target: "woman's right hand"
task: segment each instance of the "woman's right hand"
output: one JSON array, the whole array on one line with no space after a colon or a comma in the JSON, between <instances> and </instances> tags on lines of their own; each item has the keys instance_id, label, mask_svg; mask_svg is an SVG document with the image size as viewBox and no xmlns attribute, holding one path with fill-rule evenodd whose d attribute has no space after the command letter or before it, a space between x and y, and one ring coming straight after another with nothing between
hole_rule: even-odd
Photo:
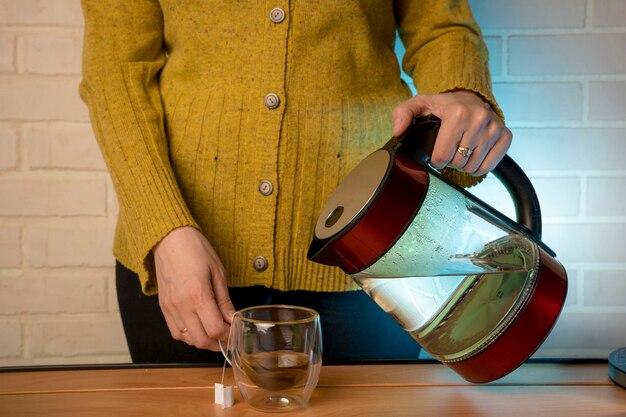
<instances>
[{"instance_id":1,"label":"woman's right hand","mask_svg":"<svg viewBox=\"0 0 626 417\"><path fill-rule=\"evenodd\" d=\"M201 232L189 226L174 229L159 242L153 250L157 278L159 303L170 331L173 338L199 348L219 351L218 340L227 340L230 325L235 309L230 299L225 278L225 270L214 249Z\"/></svg>"}]
</instances>

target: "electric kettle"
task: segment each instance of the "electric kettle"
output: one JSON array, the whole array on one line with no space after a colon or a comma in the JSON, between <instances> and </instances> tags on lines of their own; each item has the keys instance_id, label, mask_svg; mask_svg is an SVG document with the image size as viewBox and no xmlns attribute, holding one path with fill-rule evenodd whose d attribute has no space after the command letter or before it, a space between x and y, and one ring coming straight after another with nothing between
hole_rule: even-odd
<instances>
[{"instance_id":1,"label":"electric kettle","mask_svg":"<svg viewBox=\"0 0 626 417\"><path fill-rule=\"evenodd\" d=\"M530 357L546 338L561 312L567 291L567 276L564 268L555 258L555 253L541 241L541 217L538 199L530 181L518 165L507 154L493 172L510 194L515 203L517 222L510 219L468 192L452 183L428 164L441 121L433 116L415 118L407 131L367 157L345 177L327 201L318 218L307 257L312 261L342 268L382 308L389 314L432 356L469 381L480 383L492 381L510 373Z\"/></svg>"}]
</instances>

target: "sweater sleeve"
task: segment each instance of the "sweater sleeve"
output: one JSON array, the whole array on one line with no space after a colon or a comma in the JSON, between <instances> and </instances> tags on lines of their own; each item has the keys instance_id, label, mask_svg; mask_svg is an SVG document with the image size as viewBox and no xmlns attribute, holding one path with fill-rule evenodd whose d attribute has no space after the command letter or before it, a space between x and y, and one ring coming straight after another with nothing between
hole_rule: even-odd
<instances>
[{"instance_id":1,"label":"sweater sleeve","mask_svg":"<svg viewBox=\"0 0 626 417\"><path fill-rule=\"evenodd\" d=\"M461 89L470 90L479 94L489 103L499 116L504 117L493 96L488 63L488 51L479 28L472 16L467 0L426 0L420 1L402 0L396 2L395 10L399 34L406 50L402 64L404 70L411 75L419 92L432 94Z\"/></svg>"},{"instance_id":2,"label":"sweater sleeve","mask_svg":"<svg viewBox=\"0 0 626 417\"><path fill-rule=\"evenodd\" d=\"M177 227L189 225L198 228L184 201L170 163L164 124L164 112L162 107L157 77L167 58L163 45L163 16L157 0L82 0L85 28L83 58L83 78L80 85L80 95L88 106L95 135L112 177L120 207L117 239L122 239L123 259L116 255L121 262L139 275L144 292L149 294L157 291L151 250L167 233Z\"/></svg>"},{"instance_id":3,"label":"sweater sleeve","mask_svg":"<svg viewBox=\"0 0 626 417\"><path fill-rule=\"evenodd\" d=\"M411 76L419 93L433 94L459 90L468 90L479 94L492 108L503 121L504 116L493 95L488 62L488 52L479 27L473 18L467 0L400 0L395 2L395 11L399 35L406 49L402 64L404 71ZM472 186L481 181L483 177L476 177L445 167L443 174L458 184L464 186Z\"/></svg>"}]
</instances>

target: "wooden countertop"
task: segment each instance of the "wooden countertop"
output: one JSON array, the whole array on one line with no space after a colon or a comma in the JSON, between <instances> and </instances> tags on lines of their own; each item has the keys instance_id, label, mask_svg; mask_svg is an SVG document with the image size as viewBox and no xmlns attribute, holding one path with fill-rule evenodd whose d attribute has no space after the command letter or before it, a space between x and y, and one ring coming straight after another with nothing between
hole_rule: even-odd
<instances>
[{"instance_id":1,"label":"wooden countertop","mask_svg":"<svg viewBox=\"0 0 626 417\"><path fill-rule=\"evenodd\" d=\"M374 416L378 417L427 416L626 416L626 390L613 384L608 377L607 363L527 363L511 374L495 382L482 385L468 383L440 364L357 365L343 366L323 366L319 382L307 409L287 414L295 416ZM222 368L184 367L177 368L133 367L118 369L102 368L67 370L61 367L53 370L7 370L0 373L0 417L42 416L105 416L109 417L138 416L269 416L247 406L235 388L235 405L227 410L214 403L213 383L221 381ZM226 383L233 383L231 370L226 368Z\"/></svg>"}]
</instances>

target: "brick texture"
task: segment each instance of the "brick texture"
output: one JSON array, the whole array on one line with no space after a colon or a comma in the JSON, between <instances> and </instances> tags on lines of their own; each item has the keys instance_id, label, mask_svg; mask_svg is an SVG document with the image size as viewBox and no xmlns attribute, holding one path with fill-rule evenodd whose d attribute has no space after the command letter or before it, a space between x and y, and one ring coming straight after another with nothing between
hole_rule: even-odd
<instances>
[{"instance_id":1,"label":"brick texture","mask_svg":"<svg viewBox=\"0 0 626 417\"><path fill-rule=\"evenodd\" d=\"M6 225L0 224L0 268L20 268L22 260L21 249L21 229L17 226Z\"/></svg>"},{"instance_id":2,"label":"brick texture","mask_svg":"<svg viewBox=\"0 0 626 417\"><path fill-rule=\"evenodd\" d=\"M578 216L581 196L580 191L580 179L576 177L532 177L531 179L541 205L541 211L544 218L549 217L573 217ZM502 184L497 179L490 177L478 186L472 189L472 193L498 210L509 217L515 218L515 211L513 202L509 194Z\"/></svg>"},{"instance_id":3,"label":"brick texture","mask_svg":"<svg viewBox=\"0 0 626 417\"><path fill-rule=\"evenodd\" d=\"M0 33L0 73L5 72L11 72L15 71L16 67L15 58L15 47L16 39L15 35L11 34Z\"/></svg>"},{"instance_id":4,"label":"brick texture","mask_svg":"<svg viewBox=\"0 0 626 417\"><path fill-rule=\"evenodd\" d=\"M88 276L67 277L63 276L47 277L30 276L26 277L0 277L0 314L35 313L106 313L107 307L106 277L99 273L100 276Z\"/></svg>"},{"instance_id":5,"label":"brick texture","mask_svg":"<svg viewBox=\"0 0 626 417\"><path fill-rule=\"evenodd\" d=\"M581 303L581 301L578 295L578 291L580 278L579 277L580 275L578 270L570 268L566 265L565 266L568 276L568 289L566 299L565 307L575 306Z\"/></svg>"},{"instance_id":6,"label":"brick texture","mask_svg":"<svg viewBox=\"0 0 626 417\"><path fill-rule=\"evenodd\" d=\"M540 202L542 215L544 218L548 217L573 217L578 216L580 212L581 188L581 180L577 177L531 177Z\"/></svg>"},{"instance_id":7,"label":"brick texture","mask_svg":"<svg viewBox=\"0 0 626 417\"><path fill-rule=\"evenodd\" d=\"M80 1L74 0L0 0L0 23L6 24L43 25L82 25L82 12L80 6Z\"/></svg>"},{"instance_id":8,"label":"brick texture","mask_svg":"<svg viewBox=\"0 0 626 417\"><path fill-rule=\"evenodd\" d=\"M29 248L29 264L33 267L38 268L51 267L55 268L72 266L95 267L113 266L114 260L111 253L111 246L114 228L94 225L81 225L71 224L66 221L64 226L57 225L48 227L33 227L29 230L27 241Z\"/></svg>"},{"instance_id":9,"label":"brick texture","mask_svg":"<svg viewBox=\"0 0 626 417\"><path fill-rule=\"evenodd\" d=\"M509 41L509 67L511 75L558 75L605 74L626 73L626 34L612 34L578 34L574 35L526 36L512 36Z\"/></svg>"},{"instance_id":10,"label":"brick texture","mask_svg":"<svg viewBox=\"0 0 626 417\"><path fill-rule=\"evenodd\" d=\"M565 171L569 173L590 170L618 171L624 169L624 160L623 156L626 152L626 127L588 127L574 128L562 127L550 128L513 128L514 139L508 154L525 169L531 171L552 171L560 173Z\"/></svg>"},{"instance_id":11,"label":"brick texture","mask_svg":"<svg viewBox=\"0 0 626 417\"><path fill-rule=\"evenodd\" d=\"M570 310L563 313L537 356L546 356L543 352L550 351L549 357L560 357L557 352L562 352L574 357L591 357L598 356L598 351L609 352L616 348L624 346L624 339L623 327L626 320L626 312L587 312Z\"/></svg>"},{"instance_id":12,"label":"brick texture","mask_svg":"<svg viewBox=\"0 0 626 417\"><path fill-rule=\"evenodd\" d=\"M121 354L126 351L126 343L121 324L118 320L101 317L92 317L91 320L77 319L53 320L32 323L31 347L33 356L53 357L58 356L87 355L106 355Z\"/></svg>"},{"instance_id":13,"label":"brick texture","mask_svg":"<svg viewBox=\"0 0 626 417\"><path fill-rule=\"evenodd\" d=\"M626 113L626 82L622 81L599 81L590 83L589 116L591 120L604 121L623 121Z\"/></svg>"},{"instance_id":14,"label":"brick texture","mask_svg":"<svg viewBox=\"0 0 626 417\"><path fill-rule=\"evenodd\" d=\"M624 249L626 245L626 226L625 222L605 223L582 223L548 224L544 225L544 241L554 249L562 261L571 262L598 263L620 263L624 261Z\"/></svg>"},{"instance_id":15,"label":"brick texture","mask_svg":"<svg viewBox=\"0 0 626 417\"><path fill-rule=\"evenodd\" d=\"M0 207L0 216L73 216L81 215L102 216L106 214L106 186L104 180L70 180L28 179L18 180L12 179L4 180L0 179L0 199L3 203Z\"/></svg>"},{"instance_id":16,"label":"brick texture","mask_svg":"<svg viewBox=\"0 0 626 417\"><path fill-rule=\"evenodd\" d=\"M17 129L7 124L0 123L0 170L7 170L17 168L19 158L18 151L18 138Z\"/></svg>"},{"instance_id":17,"label":"brick texture","mask_svg":"<svg viewBox=\"0 0 626 417\"><path fill-rule=\"evenodd\" d=\"M107 169L92 132L91 125L87 123L70 123L55 122L51 123L27 123L22 126L22 142L25 152L27 163L31 169L61 169L86 171L93 170L105 170Z\"/></svg>"},{"instance_id":18,"label":"brick texture","mask_svg":"<svg viewBox=\"0 0 626 417\"><path fill-rule=\"evenodd\" d=\"M49 120L82 121L88 121L88 112L77 93L79 82L79 77L52 77L21 75L0 75L0 102L10 104L0 106L0 119Z\"/></svg>"},{"instance_id":19,"label":"brick texture","mask_svg":"<svg viewBox=\"0 0 626 417\"><path fill-rule=\"evenodd\" d=\"M599 27L622 27L626 26L626 3L622 0L594 0L593 5L593 25Z\"/></svg>"},{"instance_id":20,"label":"brick texture","mask_svg":"<svg viewBox=\"0 0 626 417\"><path fill-rule=\"evenodd\" d=\"M79 97L82 14L79 0L0 0L0 365L21 365L120 362L130 362L119 317L115 290L114 263L111 249L118 206L112 183L91 130L87 110ZM536 189L543 210L543 240L555 251L569 273L568 299L556 327L536 357L604 357L612 350L626 344L626 198L623 191L626 185L626 2L622 0L469 0L486 38L495 93L515 138L508 154L526 171ZM492 177L471 191L512 219L516 214L506 190ZM399 57L405 52L398 41L395 48Z\"/></svg>"},{"instance_id":21,"label":"brick texture","mask_svg":"<svg viewBox=\"0 0 626 417\"><path fill-rule=\"evenodd\" d=\"M490 72L492 76L498 76L502 75L503 70L502 65L502 55L503 41L501 37L491 36L486 36L485 41L489 51L489 58Z\"/></svg>"},{"instance_id":22,"label":"brick texture","mask_svg":"<svg viewBox=\"0 0 626 417\"><path fill-rule=\"evenodd\" d=\"M498 99L509 123L522 122L557 122L578 121L582 119L583 109L583 97L582 84L575 82L495 82L494 87L494 93Z\"/></svg>"},{"instance_id":23,"label":"brick texture","mask_svg":"<svg viewBox=\"0 0 626 417\"><path fill-rule=\"evenodd\" d=\"M623 191L626 190L626 177L622 176L616 176L614 177L589 177L587 181L587 213L591 216L613 216L618 217L623 216L626 212L626 198L624 198Z\"/></svg>"},{"instance_id":24,"label":"brick texture","mask_svg":"<svg viewBox=\"0 0 626 417\"><path fill-rule=\"evenodd\" d=\"M588 306L601 307L609 306L618 308L624 305L623 297L626 292L626 269L620 270L586 270L584 273L584 305ZM606 288L611 288L613 291L607 291Z\"/></svg>"},{"instance_id":25,"label":"brick texture","mask_svg":"<svg viewBox=\"0 0 626 417\"><path fill-rule=\"evenodd\" d=\"M39 74L80 74L81 66L81 61L82 33L76 32L75 33L67 34L46 33L28 34L23 36L21 40L23 49L23 53L24 71Z\"/></svg>"},{"instance_id":26,"label":"brick texture","mask_svg":"<svg viewBox=\"0 0 626 417\"><path fill-rule=\"evenodd\" d=\"M0 322L0 359L16 357L20 356L22 353L22 327L20 323L15 320Z\"/></svg>"},{"instance_id":27,"label":"brick texture","mask_svg":"<svg viewBox=\"0 0 626 417\"><path fill-rule=\"evenodd\" d=\"M579 28L584 26L585 18L585 0L535 0L513 1L491 0L470 0L474 16L484 30L537 29L568 28Z\"/></svg>"}]
</instances>

